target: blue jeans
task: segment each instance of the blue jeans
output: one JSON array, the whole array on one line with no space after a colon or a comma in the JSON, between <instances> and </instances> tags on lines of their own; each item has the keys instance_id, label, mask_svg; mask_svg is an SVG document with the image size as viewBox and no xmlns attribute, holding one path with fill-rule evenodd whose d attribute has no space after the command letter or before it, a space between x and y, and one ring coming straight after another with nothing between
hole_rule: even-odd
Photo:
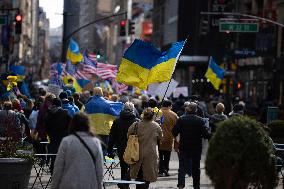
<instances>
[{"instance_id":1,"label":"blue jeans","mask_svg":"<svg viewBox=\"0 0 284 189\"><path fill-rule=\"evenodd\" d=\"M187 173L190 177L192 174L193 180L193 185L194 189L199 189L200 187L200 165L201 155L201 151L189 152L184 152L180 151L179 156L179 161L178 180L178 187L185 187L185 176Z\"/></svg>"}]
</instances>

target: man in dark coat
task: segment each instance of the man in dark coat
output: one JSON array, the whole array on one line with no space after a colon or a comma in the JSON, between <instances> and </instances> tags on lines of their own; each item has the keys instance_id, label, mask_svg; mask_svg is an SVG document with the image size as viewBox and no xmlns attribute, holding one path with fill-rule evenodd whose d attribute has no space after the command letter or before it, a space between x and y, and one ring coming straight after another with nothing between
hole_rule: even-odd
<instances>
[{"instance_id":1,"label":"man in dark coat","mask_svg":"<svg viewBox=\"0 0 284 189\"><path fill-rule=\"evenodd\" d=\"M129 165L125 163L124 158L123 160L123 155L127 145L127 138L128 128L135 122L139 121L140 120L136 118L134 110L134 104L130 103L131 102L126 102L123 109L120 114L119 118L115 120L114 121L110 131L109 137L108 150L107 148L108 156L113 157L114 157L113 152L113 147L116 146L119 159L120 159L121 173L121 179L124 180L130 180L130 178ZM119 188L123 188L125 189L130 187L127 185L119 185Z\"/></svg>"},{"instance_id":2,"label":"man in dark coat","mask_svg":"<svg viewBox=\"0 0 284 189\"><path fill-rule=\"evenodd\" d=\"M177 122L172 131L173 136L176 137L180 134L179 157L178 185L179 188L185 188L185 174L191 175L191 162L192 164L192 169L193 185L194 189L200 189L200 164L202 148L202 138L210 138L210 128L206 127L204 119L196 115L197 109L197 104L193 102L188 102L190 103L186 103L186 114L180 117Z\"/></svg>"},{"instance_id":3,"label":"man in dark coat","mask_svg":"<svg viewBox=\"0 0 284 189\"><path fill-rule=\"evenodd\" d=\"M62 105L61 100L57 98L53 99L53 100L51 109L49 110L47 115L45 119L45 125L47 133L48 136L50 140L49 149L49 153L54 154L58 153L57 152L62 139L66 136L68 135L68 127L71 120L71 116L69 115L67 110L65 110L61 107ZM55 157L51 158L52 162L51 163L51 171L53 171L53 167L55 159Z\"/></svg>"}]
</instances>

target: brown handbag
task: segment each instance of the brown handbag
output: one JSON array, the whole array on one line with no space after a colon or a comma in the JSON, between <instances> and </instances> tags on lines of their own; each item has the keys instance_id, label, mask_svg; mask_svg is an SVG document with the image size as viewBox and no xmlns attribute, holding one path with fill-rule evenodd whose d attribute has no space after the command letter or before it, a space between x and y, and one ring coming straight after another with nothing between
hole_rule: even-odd
<instances>
[{"instance_id":1,"label":"brown handbag","mask_svg":"<svg viewBox=\"0 0 284 189\"><path fill-rule=\"evenodd\" d=\"M139 144L137 132L138 128L138 122L135 122L134 130L134 134L129 135L127 143L127 146L124 153L123 157L124 161L128 164L134 164L139 161Z\"/></svg>"}]
</instances>

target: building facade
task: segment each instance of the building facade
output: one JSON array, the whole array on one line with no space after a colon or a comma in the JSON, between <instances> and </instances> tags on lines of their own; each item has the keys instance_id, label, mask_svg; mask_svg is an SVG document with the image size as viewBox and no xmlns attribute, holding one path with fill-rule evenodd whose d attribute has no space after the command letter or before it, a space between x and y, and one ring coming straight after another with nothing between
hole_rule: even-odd
<instances>
[{"instance_id":1,"label":"building facade","mask_svg":"<svg viewBox=\"0 0 284 189\"><path fill-rule=\"evenodd\" d=\"M217 13L226 12L236 12L248 14L266 18L283 24L283 1L269 0L248 0L244 1L236 0L212 0L208 1L202 0L198 1L188 0L170 1L172 0L155 0L153 13L154 33L155 44L159 45L162 50L168 48L171 42L188 38L188 42L183 52L173 77L183 86L188 86L190 94L199 94L205 96L211 94L218 94L223 93L231 95L236 94L245 99L257 102L270 98L275 99L280 99L283 93L283 83L280 82L282 78L276 78L283 61L283 33L281 28L267 22L243 17L201 14L201 12L213 12ZM208 61L211 55L218 64L222 66L231 73L225 80L219 91L214 90L204 76L207 69ZM238 23L247 22L258 23L258 32L241 32L219 31L220 19L223 22L233 22Z\"/></svg>"},{"instance_id":2,"label":"building facade","mask_svg":"<svg viewBox=\"0 0 284 189\"><path fill-rule=\"evenodd\" d=\"M101 57L101 61L107 62L118 65L125 50L135 38L141 38L148 40L152 32L152 21L148 14L144 14L145 8L149 13L152 8L152 0L133 0L132 2L131 11L128 10L128 0L119 0L115 1L111 0L95 0L97 1L90 0L88 1L64 0L64 12L63 37L68 38L72 32L80 27L93 21L101 19L117 13L126 13L119 16L112 17L92 24L72 35L72 38L76 40L83 51L87 50L94 53L100 53ZM133 20L135 23L135 34L131 36L131 40L127 42L126 38L119 35L120 25L120 21L128 19L126 12L131 12ZM65 52L69 41L65 41ZM61 55L64 57L66 52Z\"/></svg>"},{"instance_id":3,"label":"building facade","mask_svg":"<svg viewBox=\"0 0 284 189\"><path fill-rule=\"evenodd\" d=\"M34 77L39 79L47 76L39 70L45 64L47 64L47 60L42 57L47 57L47 49L45 45L47 41L48 32L49 28L49 22L45 15L45 13L39 8L39 4L38 0L24 0L10 1L6 1L1 1L0 6L2 11L2 15L6 15L4 18L5 22L1 23L1 47L0 51L1 57L0 72L4 72L7 71L10 65L22 65L26 67L26 73L34 74ZM15 22L15 17L18 13L22 16L22 20L21 29L20 33L16 33Z\"/></svg>"}]
</instances>

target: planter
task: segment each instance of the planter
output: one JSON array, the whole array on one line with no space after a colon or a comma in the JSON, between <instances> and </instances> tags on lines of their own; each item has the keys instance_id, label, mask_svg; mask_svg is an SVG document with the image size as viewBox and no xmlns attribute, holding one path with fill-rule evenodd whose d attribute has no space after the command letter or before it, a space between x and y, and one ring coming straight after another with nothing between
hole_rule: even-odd
<instances>
[{"instance_id":1,"label":"planter","mask_svg":"<svg viewBox=\"0 0 284 189\"><path fill-rule=\"evenodd\" d=\"M0 158L0 184L1 188L10 189L27 189L28 187L29 180L32 167L32 163L25 159L19 158Z\"/></svg>"}]
</instances>

